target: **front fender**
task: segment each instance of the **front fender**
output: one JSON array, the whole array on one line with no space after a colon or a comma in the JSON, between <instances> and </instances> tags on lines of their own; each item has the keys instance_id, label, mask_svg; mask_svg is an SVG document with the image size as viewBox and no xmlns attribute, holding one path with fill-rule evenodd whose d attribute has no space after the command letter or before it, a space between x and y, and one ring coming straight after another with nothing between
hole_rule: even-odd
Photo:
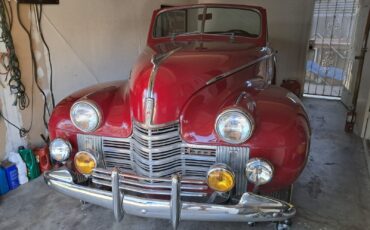
<instances>
[{"instance_id":1,"label":"front fender","mask_svg":"<svg viewBox=\"0 0 370 230\"><path fill-rule=\"evenodd\" d=\"M55 108L51 116L49 123L49 130L51 139L57 137L66 138L66 136L71 136L82 132L74 126L70 119L70 109L75 102L82 99L86 99L94 101L102 111L103 117L101 126L95 131L88 134L93 135L101 135L105 136L108 134L113 137L127 137L131 135L132 129L132 124L130 108L128 81L117 81L108 83L101 84L80 90L62 100Z\"/></svg>"},{"instance_id":2,"label":"front fender","mask_svg":"<svg viewBox=\"0 0 370 230\"><path fill-rule=\"evenodd\" d=\"M297 179L304 167L308 156L310 139L310 130L307 116L301 103L293 98L291 98L291 93L283 88L272 86L268 86L259 88L253 87L247 87L247 84L237 77L233 77L216 83L203 89L193 96L184 108L181 118L181 134L185 142L192 144L217 145L225 145L230 146L231 144L223 142L217 135L214 129L216 119L219 113L230 106L242 107L252 113L255 119L255 129L251 138L238 146L248 147L250 150L250 158L259 157L270 161L274 166L275 172L273 180L265 186L260 187L263 190L275 190L289 186ZM239 100L238 99L244 92L248 95Z\"/></svg>"}]
</instances>

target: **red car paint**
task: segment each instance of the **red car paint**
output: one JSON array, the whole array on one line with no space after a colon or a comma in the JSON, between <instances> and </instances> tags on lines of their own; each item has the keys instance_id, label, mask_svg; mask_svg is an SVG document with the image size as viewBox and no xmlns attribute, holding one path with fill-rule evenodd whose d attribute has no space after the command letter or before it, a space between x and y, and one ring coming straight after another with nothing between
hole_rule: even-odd
<instances>
[{"instance_id":1,"label":"red car paint","mask_svg":"<svg viewBox=\"0 0 370 230\"><path fill-rule=\"evenodd\" d=\"M181 137L185 142L193 144L220 145L232 145L222 141L215 132L214 128L217 115L226 108L237 107L246 110L252 114L256 123L254 132L252 137L240 146L248 146L250 150L250 158L257 157L269 160L274 165L275 173L272 181L260 188L265 191L275 191L290 185L296 180L305 166L308 155L310 139L310 131L308 118L301 103L292 98L287 90L270 84L274 71L262 71L265 65L273 66L273 52L267 44L267 25L265 9L259 7L243 6L237 6L243 8L252 8L258 10L262 17L263 26L261 36L254 38L236 37L235 41L231 42L229 36L221 35L193 35L177 37L175 43L169 38L152 38L154 21L157 15L169 9L158 10L154 12L148 36L147 46L136 62L129 80L102 84L79 91L61 101L54 111L50 120L49 127L51 138L61 137L70 141L75 153L77 149L76 134L81 133L72 123L69 116L70 109L74 102L81 99L93 100L100 108L103 115L102 127L89 134L114 137L129 137L132 132L132 120L144 123L144 105L149 79L153 66L151 59L155 54L168 52L177 48L182 47L160 65L155 82L154 93L156 103L153 119L153 124L162 124L180 120ZM259 62L228 77L215 82L208 82L215 77L258 59L267 55L271 55L267 60ZM210 5L220 7L232 7L229 5Z\"/></svg>"}]
</instances>

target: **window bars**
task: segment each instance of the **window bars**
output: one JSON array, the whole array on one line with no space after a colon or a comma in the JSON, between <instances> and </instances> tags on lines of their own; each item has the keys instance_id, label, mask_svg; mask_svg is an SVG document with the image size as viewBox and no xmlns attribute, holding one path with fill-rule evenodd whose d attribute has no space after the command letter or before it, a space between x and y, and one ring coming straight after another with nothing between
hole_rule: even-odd
<instances>
[{"instance_id":1,"label":"window bars","mask_svg":"<svg viewBox=\"0 0 370 230\"><path fill-rule=\"evenodd\" d=\"M309 50L307 58L304 93L310 95L336 97L341 97L343 87L349 88L350 82L352 77L351 73L354 58L353 51L354 34L356 26L359 9L359 4L358 0L316 0L315 4Z\"/></svg>"}]
</instances>

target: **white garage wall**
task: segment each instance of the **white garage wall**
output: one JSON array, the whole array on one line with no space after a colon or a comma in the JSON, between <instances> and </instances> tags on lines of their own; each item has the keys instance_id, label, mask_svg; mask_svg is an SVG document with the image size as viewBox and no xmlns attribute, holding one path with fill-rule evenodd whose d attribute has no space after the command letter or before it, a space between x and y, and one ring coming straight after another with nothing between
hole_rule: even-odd
<instances>
[{"instance_id":1,"label":"white garage wall","mask_svg":"<svg viewBox=\"0 0 370 230\"><path fill-rule=\"evenodd\" d=\"M161 4L188 4L197 3L199 0L142 0L138 1L126 0L62 0L59 5L45 5L44 10L44 16L43 27L45 36L51 50L54 70L54 85L56 100L59 101L70 93L87 86L101 82L127 78L133 64L139 53L145 45L150 21L153 10L159 8ZM13 36L17 53L19 57L25 86L30 96L32 82L29 46L26 33L19 27L18 20L14 19ZM35 89L35 113L32 131L26 139L34 147L44 143L39 135L46 132L42 122L42 114L43 102L39 92ZM2 120L0 120L0 160L4 159L6 142L10 146L17 146L23 143L21 139L9 133L17 133L12 126L5 126ZM48 82L47 75L49 71L45 60L42 56L39 61L42 74L39 76L43 86L46 90ZM30 109L21 113L21 118L11 117L15 123L27 125L31 122ZM23 21L27 22L30 18L28 5L22 5L21 14ZM34 41L39 54L44 54L40 41L36 34ZM15 13L15 1L12 1L14 13Z\"/></svg>"},{"instance_id":2,"label":"white garage wall","mask_svg":"<svg viewBox=\"0 0 370 230\"><path fill-rule=\"evenodd\" d=\"M228 1L222 0L200 0L200 3L231 3L240 4L257 5L265 7L267 10L269 29L269 37L271 44L278 52L278 68L277 83L280 84L283 79L297 79L303 84L305 72L305 68L306 54L310 30L314 4L314 0L242 0L232 0Z\"/></svg>"}]
</instances>

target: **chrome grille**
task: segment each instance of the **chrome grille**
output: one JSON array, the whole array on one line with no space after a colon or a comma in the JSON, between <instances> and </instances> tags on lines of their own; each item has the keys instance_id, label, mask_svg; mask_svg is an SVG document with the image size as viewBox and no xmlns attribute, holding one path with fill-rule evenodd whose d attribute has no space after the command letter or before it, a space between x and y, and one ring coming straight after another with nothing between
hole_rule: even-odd
<instances>
[{"instance_id":1,"label":"chrome grille","mask_svg":"<svg viewBox=\"0 0 370 230\"><path fill-rule=\"evenodd\" d=\"M177 123L160 128L153 128L149 129L145 128L139 124L134 123L132 138L116 138L102 137L102 150L104 157L106 168L118 167L122 171L135 173L139 175L151 177L168 177L175 173L178 173L188 177L200 177L204 178L210 166L216 162L216 147L212 146L206 146L190 145L183 142L180 137L179 130L179 124Z\"/></svg>"},{"instance_id":2,"label":"chrome grille","mask_svg":"<svg viewBox=\"0 0 370 230\"><path fill-rule=\"evenodd\" d=\"M226 164L232 169L235 174L235 180L236 178L235 187L236 185L235 191L236 195L241 195L247 191L247 179L245 175L246 165L249 158L249 149L245 147L236 147L218 146L217 149L217 154L216 159L217 162L221 162Z\"/></svg>"},{"instance_id":3,"label":"chrome grille","mask_svg":"<svg viewBox=\"0 0 370 230\"><path fill-rule=\"evenodd\" d=\"M183 142L180 137L179 124L177 123L160 128L154 128L148 129L134 122L133 133L130 138L120 138L102 137L78 134L78 142L79 150L83 150L92 149L103 154L105 166L108 170L116 167L122 172L150 178L167 178L176 173L180 174L185 178L191 178L204 180L209 169L214 163L224 163L230 166L236 175L236 194L241 194L246 191L246 187L245 166L249 157L249 153L248 148L244 147L209 146L201 145L192 145ZM93 173L93 181L98 184L105 185L106 183L100 178L94 178L99 174Z\"/></svg>"},{"instance_id":4,"label":"chrome grille","mask_svg":"<svg viewBox=\"0 0 370 230\"><path fill-rule=\"evenodd\" d=\"M126 192L133 192L146 195L162 195L171 196L171 178L149 178L137 176L136 175L124 174L120 173L120 188ZM207 196L207 191L208 187L204 180L189 180L183 179L181 182L181 191L180 195L183 197L203 197ZM93 172L93 182L104 186L111 187L112 183L111 173L109 170L99 169L95 169Z\"/></svg>"},{"instance_id":5,"label":"chrome grille","mask_svg":"<svg viewBox=\"0 0 370 230\"><path fill-rule=\"evenodd\" d=\"M102 140L102 150L104 158L105 164L108 168L118 167L122 170L126 171L132 169L131 150L130 143L130 139L119 138L109 138L103 137Z\"/></svg>"}]
</instances>

